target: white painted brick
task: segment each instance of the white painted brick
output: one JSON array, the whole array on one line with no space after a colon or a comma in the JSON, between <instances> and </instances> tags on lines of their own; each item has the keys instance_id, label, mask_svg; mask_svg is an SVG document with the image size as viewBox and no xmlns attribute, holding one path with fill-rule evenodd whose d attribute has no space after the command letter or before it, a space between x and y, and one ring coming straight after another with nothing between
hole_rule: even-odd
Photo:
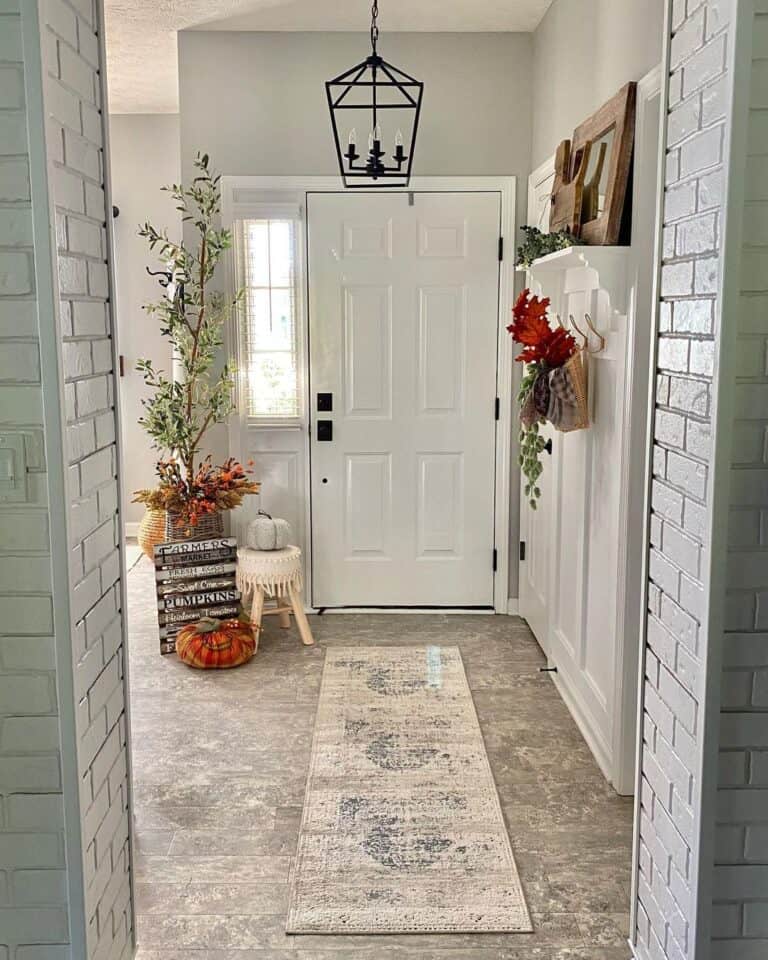
<instances>
[{"instance_id":1,"label":"white painted brick","mask_svg":"<svg viewBox=\"0 0 768 960\"><path fill-rule=\"evenodd\" d=\"M695 293L699 295L713 294L717 291L719 283L719 257L697 259L695 267L695 276L694 281Z\"/></svg>"},{"instance_id":2,"label":"white painted brick","mask_svg":"<svg viewBox=\"0 0 768 960\"><path fill-rule=\"evenodd\" d=\"M101 164L99 150L89 141L80 135L70 130L64 130L64 153L66 166L79 173L93 180L100 180Z\"/></svg>"},{"instance_id":3,"label":"white painted brick","mask_svg":"<svg viewBox=\"0 0 768 960\"><path fill-rule=\"evenodd\" d=\"M715 79L723 72L726 46L724 37L720 37L708 44L692 56L685 64L683 68L683 95L687 97L693 92L702 87L709 81Z\"/></svg>"},{"instance_id":4,"label":"white painted brick","mask_svg":"<svg viewBox=\"0 0 768 960\"><path fill-rule=\"evenodd\" d=\"M681 102L670 112L668 122L668 141L671 146L678 143L698 130L701 122L701 100L698 94L693 97ZM672 217L669 212L665 210L665 215Z\"/></svg>"},{"instance_id":5,"label":"white painted brick","mask_svg":"<svg viewBox=\"0 0 768 960\"><path fill-rule=\"evenodd\" d=\"M659 693L662 698L689 733L695 734L697 707L696 702L667 668L661 667L659 682Z\"/></svg>"},{"instance_id":6,"label":"white painted brick","mask_svg":"<svg viewBox=\"0 0 768 960\"><path fill-rule=\"evenodd\" d=\"M75 385L76 393L77 412L80 417L88 416L105 409L108 405L108 387L106 378L101 376L77 381Z\"/></svg>"},{"instance_id":7,"label":"white painted brick","mask_svg":"<svg viewBox=\"0 0 768 960\"><path fill-rule=\"evenodd\" d=\"M705 465L670 450L667 455L667 480L684 492L700 500L704 499L706 488L707 470Z\"/></svg>"},{"instance_id":8,"label":"white painted brick","mask_svg":"<svg viewBox=\"0 0 768 960\"><path fill-rule=\"evenodd\" d=\"M679 414L660 410L656 413L654 434L655 440L668 446L683 448L685 443L686 419Z\"/></svg>"},{"instance_id":9,"label":"white painted brick","mask_svg":"<svg viewBox=\"0 0 768 960\"><path fill-rule=\"evenodd\" d=\"M103 256L102 243L102 228L99 224L73 217L68 217L69 249L76 253L81 253L91 257L99 257Z\"/></svg>"},{"instance_id":10,"label":"white painted brick","mask_svg":"<svg viewBox=\"0 0 768 960\"><path fill-rule=\"evenodd\" d=\"M684 60L690 57L704 44L704 30L705 8L701 7L694 15L682 21L679 28L672 37L670 51L670 66L672 70L676 70Z\"/></svg>"},{"instance_id":11,"label":"white painted brick","mask_svg":"<svg viewBox=\"0 0 768 960\"><path fill-rule=\"evenodd\" d=\"M87 277L86 264L82 259L61 255L58 259L59 271L59 284L62 294L68 294L72 295L83 294L87 293Z\"/></svg>"},{"instance_id":12,"label":"white painted brick","mask_svg":"<svg viewBox=\"0 0 768 960\"><path fill-rule=\"evenodd\" d=\"M73 50L65 44L59 44L59 56L61 79L67 86L81 94L83 98L91 102L95 102L94 72L88 63Z\"/></svg>"},{"instance_id":13,"label":"white painted brick","mask_svg":"<svg viewBox=\"0 0 768 960\"><path fill-rule=\"evenodd\" d=\"M722 139L723 135L721 127L713 127L698 133L682 144L680 148L680 170L681 176L686 177L700 172L719 163L722 158Z\"/></svg>"},{"instance_id":14,"label":"white painted brick","mask_svg":"<svg viewBox=\"0 0 768 960\"><path fill-rule=\"evenodd\" d=\"M665 265L662 269L661 288L661 296L666 297L684 296L693 293L693 274L694 266L691 261Z\"/></svg>"},{"instance_id":15,"label":"white painted brick","mask_svg":"<svg viewBox=\"0 0 768 960\"><path fill-rule=\"evenodd\" d=\"M679 409L686 413L692 413L699 416L708 416L710 407L710 385L703 380L677 377L672 376L670 380L669 406Z\"/></svg>"},{"instance_id":16,"label":"white painted brick","mask_svg":"<svg viewBox=\"0 0 768 960\"><path fill-rule=\"evenodd\" d=\"M688 362L690 341L682 338L664 337L658 341L658 356L657 361L660 369L676 372L686 372L688 368Z\"/></svg>"},{"instance_id":17,"label":"white painted brick","mask_svg":"<svg viewBox=\"0 0 768 960\"><path fill-rule=\"evenodd\" d=\"M665 592L674 597L678 597L679 585L679 570L673 565L657 550L651 550L649 564L649 573L652 580Z\"/></svg>"},{"instance_id":18,"label":"white painted brick","mask_svg":"<svg viewBox=\"0 0 768 960\"><path fill-rule=\"evenodd\" d=\"M706 334L711 332L712 328L713 303L712 299L682 300L675 302L673 316L673 328L676 333ZM684 223L681 227L689 225Z\"/></svg>"},{"instance_id":19,"label":"white painted brick","mask_svg":"<svg viewBox=\"0 0 768 960\"><path fill-rule=\"evenodd\" d=\"M683 498L679 491L673 489L661 481L655 480L652 485L652 509L656 512L678 524L682 523L683 507Z\"/></svg>"},{"instance_id":20,"label":"white painted brick","mask_svg":"<svg viewBox=\"0 0 768 960\"><path fill-rule=\"evenodd\" d=\"M87 266L88 272L88 291L90 296L105 299L109 297L109 283L108 272L106 264L102 262L89 261Z\"/></svg>"},{"instance_id":21,"label":"white painted brick","mask_svg":"<svg viewBox=\"0 0 768 960\"><path fill-rule=\"evenodd\" d=\"M711 454L711 430L709 422L702 422L694 420L689 420L687 424L686 444L685 444L687 452L701 459L708 460Z\"/></svg>"},{"instance_id":22,"label":"white painted brick","mask_svg":"<svg viewBox=\"0 0 768 960\"><path fill-rule=\"evenodd\" d=\"M90 570L111 554L115 546L115 538L114 525L111 519L106 523L102 525L85 539L83 544L85 569Z\"/></svg>"}]
</instances>

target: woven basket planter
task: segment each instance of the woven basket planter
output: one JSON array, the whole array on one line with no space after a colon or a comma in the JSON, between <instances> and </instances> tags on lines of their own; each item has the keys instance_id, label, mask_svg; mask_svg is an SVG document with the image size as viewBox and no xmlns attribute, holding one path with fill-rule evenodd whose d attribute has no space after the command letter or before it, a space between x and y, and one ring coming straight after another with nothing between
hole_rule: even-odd
<instances>
[{"instance_id":1,"label":"woven basket planter","mask_svg":"<svg viewBox=\"0 0 768 960\"><path fill-rule=\"evenodd\" d=\"M164 542L194 541L218 538L223 537L224 531L223 514L219 512L202 516L194 526L179 520L179 515L165 512Z\"/></svg>"},{"instance_id":2,"label":"woven basket planter","mask_svg":"<svg viewBox=\"0 0 768 960\"><path fill-rule=\"evenodd\" d=\"M146 556L154 560L154 546L164 541L166 513L162 510L152 509L147 509L139 525L137 537L138 544Z\"/></svg>"}]
</instances>

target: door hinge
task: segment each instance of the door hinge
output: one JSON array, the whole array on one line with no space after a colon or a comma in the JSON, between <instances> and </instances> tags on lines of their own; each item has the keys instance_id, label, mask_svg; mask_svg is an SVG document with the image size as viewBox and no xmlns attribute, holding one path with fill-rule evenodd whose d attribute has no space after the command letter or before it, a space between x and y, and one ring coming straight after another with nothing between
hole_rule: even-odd
<instances>
[{"instance_id":1,"label":"door hinge","mask_svg":"<svg viewBox=\"0 0 768 960\"><path fill-rule=\"evenodd\" d=\"M526 557L526 542L521 540L519 544L519 557L520 561L525 561Z\"/></svg>"},{"instance_id":2,"label":"door hinge","mask_svg":"<svg viewBox=\"0 0 768 960\"><path fill-rule=\"evenodd\" d=\"M500 262L503 261L504 255L504 239L501 235L498 240L498 259Z\"/></svg>"},{"instance_id":3,"label":"door hinge","mask_svg":"<svg viewBox=\"0 0 768 960\"><path fill-rule=\"evenodd\" d=\"M500 418L500 398L496 396L494 406L494 418L497 422Z\"/></svg>"},{"instance_id":4,"label":"door hinge","mask_svg":"<svg viewBox=\"0 0 768 960\"><path fill-rule=\"evenodd\" d=\"M496 572L498 568L498 552L496 548L493 549L492 566L493 572Z\"/></svg>"}]
</instances>

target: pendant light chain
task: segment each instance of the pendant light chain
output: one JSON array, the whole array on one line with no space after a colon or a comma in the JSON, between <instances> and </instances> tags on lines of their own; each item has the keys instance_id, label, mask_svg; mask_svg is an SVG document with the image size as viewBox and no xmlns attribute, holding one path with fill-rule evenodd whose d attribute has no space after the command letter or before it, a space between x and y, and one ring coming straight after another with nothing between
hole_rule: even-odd
<instances>
[{"instance_id":1,"label":"pendant light chain","mask_svg":"<svg viewBox=\"0 0 768 960\"><path fill-rule=\"evenodd\" d=\"M373 0L371 11L371 15L372 19L370 32L372 49L374 56L376 53L379 32L377 21L379 11L378 8L378 0Z\"/></svg>"}]
</instances>

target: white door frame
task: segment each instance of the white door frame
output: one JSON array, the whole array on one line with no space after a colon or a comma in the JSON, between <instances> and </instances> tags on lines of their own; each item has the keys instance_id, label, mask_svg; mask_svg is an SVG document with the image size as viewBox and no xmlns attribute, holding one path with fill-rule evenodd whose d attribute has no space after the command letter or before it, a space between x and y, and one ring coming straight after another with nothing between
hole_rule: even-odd
<instances>
[{"instance_id":1,"label":"white door frame","mask_svg":"<svg viewBox=\"0 0 768 960\"><path fill-rule=\"evenodd\" d=\"M506 328L514 301L515 268L514 263L516 177L413 177L408 189L392 189L391 193L428 192L499 192L501 203L500 235L505 239L505 255L500 264L498 308L497 368L497 394L499 398L499 418L496 423L495 532L497 565L494 577L494 611L499 614L507 614L510 550L509 535L511 471L518 469L511 456L512 354L510 341ZM346 193L337 177L222 176L222 225L229 228L235 219L249 216L249 207L254 210L265 203L278 202L289 194L300 199L304 217L306 213L306 194L317 192ZM306 383L309 360L307 345L307 298L303 295L300 318L303 343L302 359ZM242 455L243 434L237 418L232 418L229 430L229 442L232 455ZM309 495L309 459L307 455L305 474L305 529L311 538L311 507ZM307 450L309 446L309 398L305 389L301 425ZM231 353L238 361L240 340L237 330L237 318L233 317L229 333ZM227 257L227 285L230 292L235 290L234 260L231 255ZM306 565L307 582L311 583L311 551L307 550ZM305 285L307 280L306 264L302 264Z\"/></svg>"}]
</instances>

